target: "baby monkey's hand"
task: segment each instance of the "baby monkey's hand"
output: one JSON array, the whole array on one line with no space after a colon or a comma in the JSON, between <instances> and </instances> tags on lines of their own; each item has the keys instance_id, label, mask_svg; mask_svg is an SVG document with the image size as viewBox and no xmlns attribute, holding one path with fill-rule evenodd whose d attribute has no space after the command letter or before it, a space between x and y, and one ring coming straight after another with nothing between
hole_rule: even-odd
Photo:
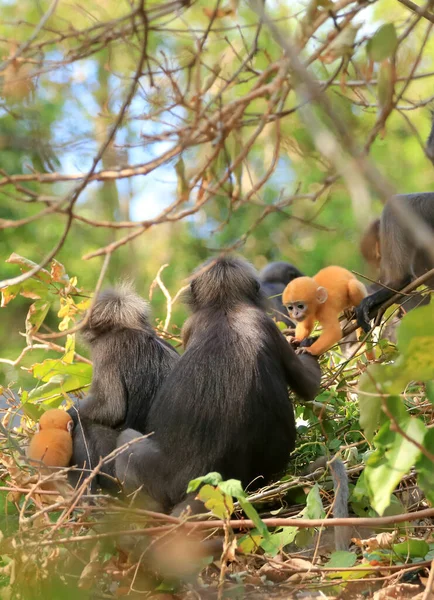
<instances>
[{"instance_id":1,"label":"baby monkey's hand","mask_svg":"<svg viewBox=\"0 0 434 600\"><path fill-rule=\"evenodd\" d=\"M319 336L315 336L313 337L309 337L305 339L300 342L296 340L296 354L304 354L308 353L311 354L309 347L317 340Z\"/></svg>"}]
</instances>

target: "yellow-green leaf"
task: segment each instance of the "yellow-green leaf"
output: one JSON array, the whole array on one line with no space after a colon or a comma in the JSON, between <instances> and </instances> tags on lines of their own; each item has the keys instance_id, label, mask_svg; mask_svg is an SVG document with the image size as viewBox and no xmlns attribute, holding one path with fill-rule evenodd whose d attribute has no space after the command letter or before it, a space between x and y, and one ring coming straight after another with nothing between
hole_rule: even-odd
<instances>
[{"instance_id":1,"label":"yellow-green leaf","mask_svg":"<svg viewBox=\"0 0 434 600\"><path fill-rule=\"evenodd\" d=\"M377 30L373 37L369 40L366 48L368 56L373 61L380 62L392 56L396 49L397 45L397 36L395 26L391 23L382 26Z\"/></svg>"},{"instance_id":2,"label":"yellow-green leaf","mask_svg":"<svg viewBox=\"0 0 434 600\"><path fill-rule=\"evenodd\" d=\"M231 497L224 494L217 488L207 484L199 490L198 497L213 514L221 519L225 519L229 518L233 511L233 502Z\"/></svg>"}]
</instances>

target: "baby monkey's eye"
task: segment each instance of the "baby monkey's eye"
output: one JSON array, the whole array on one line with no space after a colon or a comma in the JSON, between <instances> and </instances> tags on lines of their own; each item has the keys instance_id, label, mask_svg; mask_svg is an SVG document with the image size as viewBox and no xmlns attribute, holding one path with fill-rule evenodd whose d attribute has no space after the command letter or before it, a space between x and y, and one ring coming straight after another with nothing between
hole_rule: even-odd
<instances>
[{"instance_id":1,"label":"baby monkey's eye","mask_svg":"<svg viewBox=\"0 0 434 600\"><path fill-rule=\"evenodd\" d=\"M298 304L297 307L299 310L303 310L305 307L305 305L303 304Z\"/></svg>"}]
</instances>

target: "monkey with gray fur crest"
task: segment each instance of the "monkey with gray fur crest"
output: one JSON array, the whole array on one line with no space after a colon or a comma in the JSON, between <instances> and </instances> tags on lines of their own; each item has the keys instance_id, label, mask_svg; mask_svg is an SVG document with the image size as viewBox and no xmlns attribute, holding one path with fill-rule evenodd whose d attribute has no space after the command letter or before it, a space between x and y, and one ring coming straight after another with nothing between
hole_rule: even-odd
<instances>
[{"instance_id":1,"label":"monkey with gray fur crest","mask_svg":"<svg viewBox=\"0 0 434 600\"><path fill-rule=\"evenodd\" d=\"M380 270L380 283L385 286L366 297L356 309L357 324L368 332L370 328L370 319L375 317L380 306L407 285L434 267L433 253L427 253L417 237L423 238L430 234L434 237L434 192L399 194L386 203L380 218L372 222L364 233L361 242L361 252L365 259ZM411 296L403 296L399 302L406 311L429 302L429 298L416 294ZM434 164L434 111L431 111L431 129L425 149L427 155ZM400 214L405 209L408 215L407 219L397 213L393 203L400 205ZM424 283L429 287L434 289L434 277ZM419 233L420 225L424 226L425 232ZM416 221L412 223L413 217L417 217Z\"/></svg>"},{"instance_id":2,"label":"monkey with gray fur crest","mask_svg":"<svg viewBox=\"0 0 434 600\"><path fill-rule=\"evenodd\" d=\"M284 322L289 328L295 328L295 324L288 318L287 310L282 303L282 294L286 286L294 279L303 275L293 264L281 261L270 263L263 268L259 274L262 290L269 300L270 307L272 308L272 317L279 321Z\"/></svg>"},{"instance_id":3,"label":"monkey with gray fur crest","mask_svg":"<svg viewBox=\"0 0 434 600\"><path fill-rule=\"evenodd\" d=\"M237 258L225 257L212 260L199 268L191 281L189 302L192 312L183 329L184 353L162 386L150 410L147 430L155 433L132 446L116 459L116 473L129 493L141 487L143 502L153 501L153 507L178 515L189 505L195 513L203 509L203 504L186 494L188 481L212 471L218 471L224 479L237 478L246 486L260 486L284 472L295 444L296 432L293 408L288 393L288 386L304 400L313 399L319 390L321 373L316 359L309 354L297 355L265 312L264 299L256 273L248 263ZM128 428L118 438L118 447L138 436L136 431ZM345 484L341 484L342 500L337 506L345 505Z\"/></svg>"},{"instance_id":4,"label":"monkey with gray fur crest","mask_svg":"<svg viewBox=\"0 0 434 600\"><path fill-rule=\"evenodd\" d=\"M226 257L214 259L199 268L190 285L189 304L193 313L184 325L182 334L185 351L160 390L149 414L148 427L155 435L134 445L115 461L117 475L131 491L143 484L145 491L167 511L179 506L186 498L186 490L190 479L218 470L225 479L234 478L241 480L244 486L251 484L261 485L285 469L295 442L295 425L293 409L288 394L287 386L304 399L313 399L319 388L321 373L316 359L306 355L298 357L264 310L265 302L256 273L250 265L241 259ZM118 444L126 442L137 434L128 429L120 436Z\"/></svg>"},{"instance_id":5,"label":"monkey with gray fur crest","mask_svg":"<svg viewBox=\"0 0 434 600\"><path fill-rule=\"evenodd\" d=\"M83 336L90 347L93 364L93 375L89 395L78 403L78 407L68 410L75 423L73 435L74 449L72 463L81 466L85 464L88 469L96 465L100 457L109 454L116 446L116 440L121 430L132 426L141 433L145 433L148 414L159 388L179 359L178 353L167 343L158 337L149 321L149 305L128 286L124 284L114 289L108 289L99 294L94 303L82 331ZM103 466L103 472L114 478L114 463ZM103 484L103 477L98 477L98 482Z\"/></svg>"},{"instance_id":6,"label":"monkey with gray fur crest","mask_svg":"<svg viewBox=\"0 0 434 600\"><path fill-rule=\"evenodd\" d=\"M413 233L397 215L393 207L393 203L398 203L408 211L409 216L416 215L421 222L425 224L434 236L434 192L405 194L395 196L384 207L381 217L370 225L362 238L361 247L362 254L366 260L380 269L380 283L387 287L382 287L364 299L355 310L358 323L366 332L370 330L370 319L376 315L380 306L408 284L434 267L434 259L421 246L415 238ZM430 287L434 288L434 277L425 283ZM404 307L407 299L404 297L401 303Z\"/></svg>"}]
</instances>

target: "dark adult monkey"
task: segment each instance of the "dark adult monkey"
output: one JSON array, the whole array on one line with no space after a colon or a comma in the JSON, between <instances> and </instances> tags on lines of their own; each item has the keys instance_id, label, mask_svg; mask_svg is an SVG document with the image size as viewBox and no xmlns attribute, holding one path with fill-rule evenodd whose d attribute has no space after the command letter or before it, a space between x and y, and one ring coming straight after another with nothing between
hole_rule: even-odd
<instances>
[{"instance_id":1,"label":"dark adult monkey","mask_svg":"<svg viewBox=\"0 0 434 600\"><path fill-rule=\"evenodd\" d=\"M178 353L167 343L158 337L149 321L149 305L127 285L123 284L117 288L104 290L96 299L82 333L90 347L93 364L93 376L89 395L69 412L75 422L73 442L74 448L72 463L80 466L85 463L88 468L94 467L100 458L114 449L119 430L132 427L141 432L145 431L148 414L160 386L179 359ZM106 468L109 475L114 475L113 463Z\"/></svg>"},{"instance_id":2,"label":"dark adult monkey","mask_svg":"<svg viewBox=\"0 0 434 600\"><path fill-rule=\"evenodd\" d=\"M429 228L434 236L434 192L397 195L387 202L383 210L381 217L370 225L362 238L361 249L363 256L372 264L380 267L380 282L385 286L365 298L356 309L357 323L367 332L370 328L370 319L375 316L380 306L412 281L434 267L434 260L421 246L396 213L391 203L395 201L399 203L408 210L409 217L415 216ZM433 286L434 281L430 280L427 285ZM405 305L405 297L400 303Z\"/></svg>"},{"instance_id":3,"label":"dark adult monkey","mask_svg":"<svg viewBox=\"0 0 434 600\"><path fill-rule=\"evenodd\" d=\"M288 318L287 310L282 303L282 294L286 286L294 279L303 275L293 264L281 261L269 263L260 271L259 276L262 290L267 297L272 308L272 316L278 321L284 322L289 327L295 328L295 324Z\"/></svg>"},{"instance_id":4,"label":"dark adult monkey","mask_svg":"<svg viewBox=\"0 0 434 600\"><path fill-rule=\"evenodd\" d=\"M298 357L264 309L265 302L256 273L248 263L240 259L226 257L213 260L200 267L191 282L189 302L192 314L185 324L182 333L185 351L165 382L151 407L148 420L148 429L153 435L135 444L116 460L116 473L127 489L132 491L142 485L144 493L158 503L163 510L179 513L185 505L187 484L191 479L213 471L219 471L225 479L236 478L244 484L263 485L284 471L295 444L296 432L294 414L287 387L304 400L313 400L319 389L321 372L316 359L308 354ZM140 435L135 430L127 430L119 436L118 446ZM186 503L195 505L188 497Z\"/></svg>"}]
</instances>

